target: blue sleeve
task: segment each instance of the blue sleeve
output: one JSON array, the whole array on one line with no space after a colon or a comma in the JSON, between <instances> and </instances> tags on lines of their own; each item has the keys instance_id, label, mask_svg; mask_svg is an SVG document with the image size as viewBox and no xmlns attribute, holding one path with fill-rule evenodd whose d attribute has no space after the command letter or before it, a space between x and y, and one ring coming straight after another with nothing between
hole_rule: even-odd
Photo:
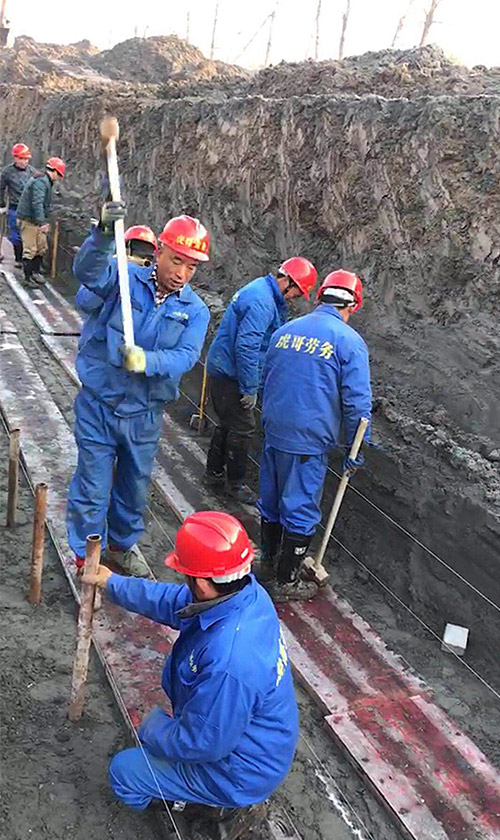
<instances>
[{"instance_id":1,"label":"blue sleeve","mask_svg":"<svg viewBox=\"0 0 500 840\"><path fill-rule=\"evenodd\" d=\"M139 740L155 755L172 761L193 762L215 762L227 756L235 750L249 723L256 698L256 693L235 677L224 672L212 672L208 669L201 671L191 688L190 696L179 717L171 718L159 709L152 712L139 729Z\"/></svg>"},{"instance_id":2,"label":"blue sleeve","mask_svg":"<svg viewBox=\"0 0 500 840\"><path fill-rule=\"evenodd\" d=\"M87 314L96 314L103 307L104 299L94 292L91 291L82 285L79 289L75 297L75 303L78 309Z\"/></svg>"},{"instance_id":3,"label":"blue sleeve","mask_svg":"<svg viewBox=\"0 0 500 840\"><path fill-rule=\"evenodd\" d=\"M359 341L345 349L341 356L340 387L346 445L350 446L355 436L359 421L363 417L370 419L372 404L372 395L370 381L370 374L368 350L363 340L359 336ZM369 427L365 435L365 440L369 440Z\"/></svg>"},{"instance_id":4,"label":"blue sleeve","mask_svg":"<svg viewBox=\"0 0 500 840\"><path fill-rule=\"evenodd\" d=\"M260 381L260 353L264 338L273 318L273 313L268 307L254 303L246 312L238 326L235 345L235 359L240 393L254 394L258 392Z\"/></svg>"},{"instance_id":5,"label":"blue sleeve","mask_svg":"<svg viewBox=\"0 0 500 840\"><path fill-rule=\"evenodd\" d=\"M146 351L146 376L152 376L157 375L166 376L173 380L177 381L194 366L201 354L210 317L210 313L204 304L190 319L189 324L185 328L178 344L175 348L155 351Z\"/></svg>"},{"instance_id":6,"label":"blue sleeve","mask_svg":"<svg viewBox=\"0 0 500 840\"><path fill-rule=\"evenodd\" d=\"M106 587L106 593L112 602L130 611L144 616L158 623L166 625L175 629L179 629L180 624L176 613L192 601L192 596L187 586L150 581L137 578L126 577L113 573L108 580Z\"/></svg>"},{"instance_id":7,"label":"blue sleeve","mask_svg":"<svg viewBox=\"0 0 500 840\"><path fill-rule=\"evenodd\" d=\"M92 231L82 244L77 253L73 265L73 271L77 281L104 299L110 293L118 281L118 275L116 263L112 258L114 247L114 238L106 235L97 227L93 227Z\"/></svg>"},{"instance_id":8,"label":"blue sleeve","mask_svg":"<svg viewBox=\"0 0 500 840\"><path fill-rule=\"evenodd\" d=\"M47 188L43 178L36 178L31 184L31 206L33 215L33 219L37 224L42 225L47 223L47 219L45 213L44 201Z\"/></svg>"}]
</instances>

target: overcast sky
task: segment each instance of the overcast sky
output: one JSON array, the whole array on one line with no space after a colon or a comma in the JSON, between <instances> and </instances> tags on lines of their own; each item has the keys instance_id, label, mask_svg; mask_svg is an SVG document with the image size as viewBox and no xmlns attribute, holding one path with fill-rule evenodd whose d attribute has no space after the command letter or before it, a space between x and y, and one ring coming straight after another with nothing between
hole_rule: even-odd
<instances>
[{"instance_id":1,"label":"overcast sky","mask_svg":"<svg viewBox=\"0 0 500 840\"><path fill-rule=\"evenodd\" d=\"M174 33L186 37L188 11L190 41L209 55L216 0L108 0L85 0L72 3L55 0L7 0L7 17L11 19L12 35L29 35L40 41L68 43L86 38L103 50L136 34L144 36ZM261 66L264 61L269 34L269 14L277 5L270 57L271 62L300 60L314 56L317 0L251 0L219 0L218 22L214 57L229 62L236 62L249 67ZM500 65L500 0L441 0L429 40L440 45L447 54L466 64ZM408 8L411 0L351 0L351 14L347 31L344 56L390 47L399 18ZM319 59L337 58L342 16L347 0L321 0ZM397 46L404 49L418 44L429 0L413 0Z\"/></svg>"}]
</instances>

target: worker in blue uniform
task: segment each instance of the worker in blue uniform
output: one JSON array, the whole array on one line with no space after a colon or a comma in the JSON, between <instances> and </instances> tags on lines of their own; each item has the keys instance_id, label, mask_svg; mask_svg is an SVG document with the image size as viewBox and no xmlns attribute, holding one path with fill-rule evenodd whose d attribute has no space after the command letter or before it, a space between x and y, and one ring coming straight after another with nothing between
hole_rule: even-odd
<instances>
[{"instance_id":1,"label":"worker in blue uniform","mask_svg":"<svg viewBox=\"0 0 500 840\"><path fill-rule=\"evenodd\" d=\"M114 257L114 222L126 214L123 202L105 202L99 223L81 246L75 259L74 273L88 294L79 293L80 305L87 308L87 315L79 344L76 367L82 388L75 401L75 437L78 449L78 463L69 491L67 519L69 541L78 569L83 568L86 538L89 534L100 534L110 562L135 576L149 576L149 569L136 544L143 531L143 511L154 459L162 427L162 413L166 402L177 398L179 380L199 359L209 320L209 310L188 284L199 262L208 260L209 234L196 218L182 216L169 220L160 236L160 248L155 265L143 266L129 261L129 278L135 341L135 347L125 349L118 279L117 263ZM95 295L103 300L100 309L95 302Z\"/></svg>"},{"instance_id":2,"label":"worker in blue uniform","mask_svg":"<svg viewBox=\"0 0 500 840\"><path fill-rule=\"evenodd\" d=\"M153 799L198 803L219 808L241 809L263 801L281 784L290 769L298 738L298 714L286 645L278 617L269 596L250 572L254 549L243 527L232 515L217 511L203 511L188 516L178 532L174 551L166 558L166 565L186 576L184 586L120 577L101 565L95 575L85 574L83 581L104 587L111 602L181 632L163 669L162 686L172 705L172 716L158 707L149 714L137 731L141 746L122 751L112 759L110 769L111 784L116 795L133 809L144 810Z\"/></svg>"},{"instance_id":3,"label":"worker in blue uniform","mask_svg":"<svg viewBox=\"0 0 500 840\"><path fill-rule=\"evenodd\" d=\"M255 408L260 387L264 359L272 333L286 321L288 301L303 295L307 298L316 281L317 273L310 261L300 257L292 257L281 264L276 275L271 274L255 279L237 292L231 300L207 355L207 370L210 377L210 394L218 422L214 430L208 454L204 483L213 489L224 491L231 497L244 502L256 501L244 482L251 436L255 429Z\"/></svg>"},{"instance_id":4,"label":"worker in blue uniform","mask_svg":"<svg viewBox=\"0 0 500 840\"><path fill-rule=\"evenodd\" d=\"M318 305L313 312L288 323L273 334L264 367L263 404L263 424L265 439L260 466L261 560L260 574L274 600L309 599L318 591L315 583L300 580L299 569L321 517L320 504L329 451L340 443L342 425L346 454L350 449L361 417L371 418L371 393L368 350L363 339L348 323L350 316L362 306L362 283L355 274L340 269L328 275L318 290ZM344 466L352 473L363 463L362 453L354 462L346 455Z\"/></svg>"}]
</instances>

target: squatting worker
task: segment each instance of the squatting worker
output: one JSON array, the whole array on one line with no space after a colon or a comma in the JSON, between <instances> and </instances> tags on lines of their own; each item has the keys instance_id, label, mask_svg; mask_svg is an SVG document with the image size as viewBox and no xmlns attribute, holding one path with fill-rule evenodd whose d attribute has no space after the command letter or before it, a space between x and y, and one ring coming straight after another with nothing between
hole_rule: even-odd
<instances>
[{"instance_id":1,"label":"squatting worker","mask_svg":"<svg viewBox=\"0 0 500 840\"><path fill-rule=\"evenodd\" d=\"M88 294L80 291L78 303L88 314L81 335L76 365L82 388L75 401L75 437L78 449L78 463L69 491L67 522L69 543L75 555L77 568L83 567L86 536L99 533L107 550L107 560L133 575L148 576L149 569L136 544L143 531L143 510L162 424L162 413L166 402L177 398L180 378L196 363L202 348L209 320L208 309L189 284L199 263L209 259L209 235L198 219L184 215L168 220L159 238L160 246L155 265L143 266L129 260L129 278L136 347L125 349L117 267L114 251L114 222L126 214L123 202L105 202L100 221L81 246L75 259L74 273ZM96 304L96 295L102 302L100 309Z\"/></svg>"},{"instance_id":2,"label":"squatting worker","mask_svg":"<svg viewBox=\"0 0 500 840\"><path fill-rule=\"evenodd\" d=\"M362 284L356 274L339 269L328 275L318 289L318 304L313 312L288 323L274 333L265 361L263 395L263 423L265 439L260 468L260 497L258 505L261 514L262 554L261 580L270 580L269 591L276 600L313 597L317 589L314 583L299 580L299 567L321 517L320 503L327 466L328 451L339 444L342 425L346 450L344 468L353 473L363 460L361 453L354 463L348 456L360 419L371 415L371 393L368 350L362 337L348 324L351 314L362 307Z\"/></svg>"},{"instance_id":3,"label":"squatting worker","mask_svg":"<svg viewBox=\"0 0 500 840\"><path fill-rule=\"evenodd\" d=\"M214 430L208 454L204 483L216 489L226 490L228 495L240 501L251 502L256 500L244 482L251 436L255 429L255 416L254 411L261 382L263 362L273 332L286 321L288 301L303 295L307 298L316 281L317 271L309 261L300 257L293 257L282 263L275 276L271 273L264 277L260 277L247 284L234 295L225 313L216 336L210 347L207 358L207 369L210 376L210 392L218 423Z\"/></svg>"},{"instance_id":4,"label":"squatting worker","mask_svg":"<svg viewBox=\"0 0 500 840\"><path fill-rule=\"evenodd\" d=\"M184 586L122 577L101 565L96 575L85 574L83 580L104 588L112 602L181 632L164 666L162 686L172 704L173 717L158 707L147 716L138 732L142 747L126 749L115 756L110 765L110 780L116 796L135 809L144 810L154 798L159 799L158 782L163 799L237 809L263 801L281 784L290 769L298 738L298 716L285 641L273 603L250 571L254 550L242 525L232 516L223 512L204 511L189 515L178 531L174 550L166 559L166 565L187 576Z\"/></svg>"},{"instance_id":5,"label":"squatting worker","mask_svg":"<svg viewBox=\"0 0 500 840\"><path fill-rule=\"evenodd\" d=\"M49 221L52 199L53 183L64 178L66 170L65 162L57 157L52 157L47 160L44 174L33 176L27 183L21 195L17 208L17 219L22 240L23 254L23 267L26 284L32 286L43 285L46 281L40 273L43 257L48 250L47 237L50 228Z\"/></svg>"},{"instance_id":6,"label":"squatting worker","mask_svg":"<svg viewBox=\"0 0 500 840\"><path fill-rule=\"evenodd\" d=\"M30 165L31 155L29 147L23 143L16 143L12 148L13 162L5 167L2 171L0 179L0 201L4 202L7 191L8 205L0 208L0 214L8 213L8 238L13 246L16 266L21 267L23 251L21 237L17 222L17 207L22 193L27 183L36 173L36 169Z\"/></svg>"}]
</instances>

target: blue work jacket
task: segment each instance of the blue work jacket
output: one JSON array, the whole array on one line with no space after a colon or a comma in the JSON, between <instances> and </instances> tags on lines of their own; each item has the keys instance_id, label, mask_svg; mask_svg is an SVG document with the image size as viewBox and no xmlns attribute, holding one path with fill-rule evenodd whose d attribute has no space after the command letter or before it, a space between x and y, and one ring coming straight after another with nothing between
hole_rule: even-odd
<instances>
[{"instance_id":1,"label":"blue work jacket","mask_svg":"<svg viewBox=\"0 0 500 840\"><path fill-rule=\"evenodd\" d=\"M254 394L259 390L265 355L273 332L286 321L287 311L285 301L281 293L276 280L271 273L264 277L259 277L242 288L234 295L226 310L215 338L210 347L207 358L207 370L210 375L221 376L237 381L240 393Z\"/></svg>"},{"instance_id":2,"label":"blue work jacket","mask_svg":"<svg viewBox=\"0 0 500 840\"><path fill-rule=\"evenodd\" d=\"M188 284L180 292L170 294L158 308L155 304L155 291L151 275L154 268L129 263L128 267L135 342L146 351L146 370L144 374L129 373L125 368L119 349L124 343L117 264L113 256L114 240L95 227L77 253L74 263L74 274L86 289L78 292L76 302L87 315L80 339L76 367L81 383L96 397L111 407L118 416L129 416L162 409L166 401L177 399L179 382L183 374L192 368L200 356L210 316L207 307ZM101 298L102 306L97 305L97 298Z\"/></svg>"},{"instance_id":3,"label":"blue work jacket","mask_svg":"<svg viewBox=\"0 0 500 840\"><path fill-rule=\"evenodd\" d=\"M173 718L162 712L156 712L151 723L147 722L138 732L145 745L153 754L171 761L187 764L197 776L197 786L206 786L208 802L214 799L239 807L263 800L277 788L290 770L298 738L298 712L295 700L292 676L285 643L277 614L269 596L252 575L247 586L229 598L192 617L184 618L178 613L192 602L192 594L186 585L159 583L112 574L107 583L107 593L113 602L162 624L179 630L180 634L164 666L162 685L172 704Z\"/></svg>"},{"instance_id":4,"label":"blue work jacket","mask_svg":"<svg viewBox=\"0 0 500 840\"><path fill-rule=\"evenodd\" d=\"M320 454L339 444L342 424L346 446L352 444L361 417L371 418L371 392L368 349L362 337L351 327L343 321L339 312L331 304L320 304L313 312L289 322L274 333L265 361L263 388L263 423L266 440L273 448L293 454Z\"/></svg>"}]
</instances>

